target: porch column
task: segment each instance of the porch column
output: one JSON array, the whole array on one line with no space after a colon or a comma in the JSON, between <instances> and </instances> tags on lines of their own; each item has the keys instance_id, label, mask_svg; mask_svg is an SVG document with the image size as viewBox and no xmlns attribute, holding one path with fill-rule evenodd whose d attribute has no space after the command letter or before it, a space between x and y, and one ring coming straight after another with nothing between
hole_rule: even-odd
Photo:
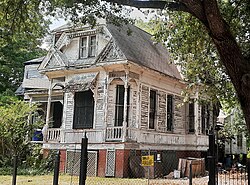
<instances>
[{"instance_id":1,"label":"porch column","mask_svg":"<svg viewBox=\"0 0 250 185\"><path fill-rule=\"evenodd\" d=\"M46 118L46 122L42 130L43 136L45 141L49 140L48 139L47 137L49 125L50 111L51 107L51 103L52 87L52 80L50 80L50 83L48 91L48 98L47 107Z\"/></svg>"},{"instance_id":2,"label":"porch column","mask_svg":"<svg viewBox=\"0 0 250 185\"><path fill-rule=\"evenodd\" d=\"M123 136L122 141L125 142L126 138L127 122L127 105L128 89L128 74L126 73L124 84L124 91L125 89L124 96L124 106L123 121Z\"/></svg>"}]
</instances>

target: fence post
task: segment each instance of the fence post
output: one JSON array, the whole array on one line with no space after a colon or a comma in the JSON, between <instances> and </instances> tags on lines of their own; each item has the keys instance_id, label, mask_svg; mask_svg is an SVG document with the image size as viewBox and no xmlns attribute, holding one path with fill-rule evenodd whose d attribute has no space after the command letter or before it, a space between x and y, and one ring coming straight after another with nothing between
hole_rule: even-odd
<instances>
[{"instance_id":1,"label":"fence post","mask_svg":"<svg viewBox=\"0 0 250 185\"><path fill-rule=\"evenodd\" d=\"M14 155L13 158L13 172L12 185L16 185L17 170L17 155Z\"/></svg>"},{"instance_id":2,"label":"fence post","mask_svg":"<svg viewBox=\"0 0 250 185\"><path fill-rule=\"evenodd\" d=\"M85 136L86 137L82 138L81 149L81 157L80 166L80 170L79 185L85 185L87 170L87 162L88 158L87 154L88 155L87 151L88 139L86 135L86 134L85 132Z\"/></svg>"},{"instance_id":3,"label":"fence post","mask_svg":"<svg viewBox=\"0 0 250 185\"><path fill-rule=\"evenodd\" d=\"M247 167L246 165L247 169L247 172L248 176L247 174L248 178L248 185L250 185L250 158L247 158Z\"/></svg>"},{"instance_id":4,"label":"fence post","mask_svg":"<svg viewBox=\"0 0 250 185\"><path fill-rule=\"evenodd\" d=\"M208 157L207 155L209 166L209 180L208 185L216 185L216 172L215 155L215 136L213 132L213 129L212 132L209 133L209 142Z\"/></svg>"},{"instance_id":5,"label":"fence post","mask_svg":"<svg viewBox=\"0 0 250 185\"><path fill-rule=\"evenodd\" d=\"M192 160L190 163L190 167L189 178L189 185L192 185Z\"/></svg>"},{"instance_id":6,"label":"fence post","mask_svg":"<svg viewBox=\"0 0 250 185\"><path fill-rule=\"evenodd\" d=\"M60 160L60 151L58 151L56 156L55 157L55 161L54 172L53 181L53 185L58 185L59 174Z\"/></svg>"}]
</instances>

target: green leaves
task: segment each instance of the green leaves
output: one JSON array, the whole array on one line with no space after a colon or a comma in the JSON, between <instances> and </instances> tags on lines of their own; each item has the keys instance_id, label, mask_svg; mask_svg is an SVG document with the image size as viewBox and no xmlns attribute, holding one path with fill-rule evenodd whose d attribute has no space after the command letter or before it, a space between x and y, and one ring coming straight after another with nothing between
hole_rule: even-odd
<instances>
[{"instance_id":1,"label":"green leaves","mask_svg":"<svg viewBox=\"0 0 250 185\"><path fill-rule=\"evenodd\" d=\"M28 121L33 115L37 109L37 105L33 104L30 105L28 102L21 101L11 97L5 97L7 98L2 98L3 102L0 102L0 135L3 142L7 147L11 150L12 154L17 154L17 153L22 151L23 147L28 144L29 140L29 139L33 133L35 128L39 128L41 124L41 122L39 121L35 123L31 124Z\"/></svg>"},{"instance_id":2,"label":"green leaves","mask_svg":"<svg viewBox=\"0 0 250 185\"><path fill-rule=\"evenodd\" d=\"M221 63L216 49L205 27L195 18L188 13L167 11L163 16L159 16L151 20L147 23L139 23L146 31L150 30L156 41L165 43L172 56L174 63L179 66L186 82L187 82L187 89L183 94L189 96L190 92L195 92L197 87L199 87L199 94L206 94L207 101L218 101L218 99L222 102L230 102L229 105L235 104L237 101L234 88L226 72L224 67Z\"/></svg>"}]
</instances>

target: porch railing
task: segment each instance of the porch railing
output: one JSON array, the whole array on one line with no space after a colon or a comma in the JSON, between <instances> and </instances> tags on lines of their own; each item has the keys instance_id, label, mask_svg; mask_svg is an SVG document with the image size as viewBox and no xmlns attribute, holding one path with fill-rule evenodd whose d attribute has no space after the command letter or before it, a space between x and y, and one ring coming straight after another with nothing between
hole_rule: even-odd
<instances>
[{"instance_id":1,"label":"porch railing","mask_svg":"<svg viewBox=\"0 0 250 185\"><path fill-rule=\"evenodd\" d=\"M59 128L49 128L47 131L47 135L45 139L47 140L45 141L52 142L50 141L56 142L60 142L61 129Z\"/></svg>"},{"instance_id":2,"label":"porch railing","mask_svg":"<svg viewBox=\"0 0 250 185\"><path fill-rule=\"evenodd\" d=\"M119 127L108 127L106 131L106 141L121 141L123 137L123 127L121 126Z\"/></svg>"}]
</instances>

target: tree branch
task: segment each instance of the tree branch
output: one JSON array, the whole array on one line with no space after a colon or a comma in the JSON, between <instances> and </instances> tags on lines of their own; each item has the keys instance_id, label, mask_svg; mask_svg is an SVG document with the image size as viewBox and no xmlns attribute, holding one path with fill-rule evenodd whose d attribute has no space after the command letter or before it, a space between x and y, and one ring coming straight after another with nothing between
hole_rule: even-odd
<instances>
[{"instance_id":1,"label":"tree branch","mask_svg":"<svg viewBox=\"0 0 250 185\"><path fill-rule=\"evenodd\" d=\"M203 5L201 0L180 0L180 2L184 4L187 8L189 13L198 19L207 27L208 27L208 24L207 19L205 14Z\"/></svg>"},{"instance_id":2,"label":"tree branch","mask_svg":"<svg viewBox=\"0 0 250 185\"><path fill-rule=\"evenodd\" d=\"M115 3L119 4L120 5L130 6L138 8L151 8L160 9L164 9L167 2L165 1L145 1L129 0L105 0L106 2Z\"/></svg>"},{"instance_id":3,"label":"tree branch","mask_svg":"<svg viewBox=\"0 0 250 185\"><path fill-rule=\"evenodd\" d=\"M183 3L179 2L176 1L176 2L161 1L153 0L146 1L134 0L105 0L106 2L115 3L119 4L120 5L130 6L138 8L150 8L159 9L163 9L167 8L173 11L180 11L189 12L189 11L185 5Z\"/></svg>"}]
</instances>

